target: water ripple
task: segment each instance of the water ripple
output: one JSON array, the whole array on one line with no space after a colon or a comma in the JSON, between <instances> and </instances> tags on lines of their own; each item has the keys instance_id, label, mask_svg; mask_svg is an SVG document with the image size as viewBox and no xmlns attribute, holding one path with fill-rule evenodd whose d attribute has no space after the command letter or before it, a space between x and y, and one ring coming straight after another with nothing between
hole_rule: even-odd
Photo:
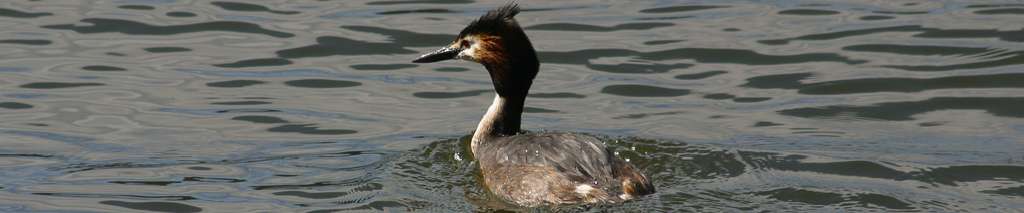
<instances>
[{"instance_id":1,"label":"water ripple","mask_svg":"<svg viewBox=\"0 0 1024 213\"><path fill-rule=\"evenodd\" d=\"M831 40L849 37L894 32L914 32L913 36L923 38L943 38L947 39L966 38L997 38L1004 41L1015 42L1024 42L1024 30L1005 31L993 29L987 30L963 29L945 29L925 27L918 25L905 25L901 26L897 26L861 29L840 31L825 33L805 35L791 38L764 40L758 40L759 43L771 45L778 45L787 44L793 41L806 40Z\"/></svg>"},{"instance_id":2,"label":"water ripple","mask_svg":"<svg viewBox=\"0 0 1024 213\"><path fill-rule=\"evenodd\" d=\"M130 150L131 148L127 146L115 144L99 143L97 139L92 137L80 136L50 132L7 129L0 129L0 134L4 134L22 136L54 141L76 145L83 148L116 152L121 151Z\"/></svg>"},{"instance_id":3,"label":"water ripple","mask_svg":"<svg viewBox=\"0 0 1024 213\"><path fill-rule=\"evenodd\" d=\"M844 116L852 116L862 118L889 121L904 121L915 120L912 116L923 113L942 110L982 110L996 116L1019 118L1024 117L1024 109L1017 107L1024 103L1024 98L1016 97L936 97L920 101L887 102L864 106L831 106L790 109L779 111L779 113L791 116L811 118L834 118Z\"/></svg>"},{"instance_id":4,"label":"water ripple","mask_svg":"<svg viewBox=\"0 0 1024 213\"><path fill-rule=\"evenodd\" d=\"M12 9L4 8L0 8L0 17L21 18L36 18L46 16L50 16L54 15L52 13L42 12L37 13L21 11Z\"/></svg>"},{"instance_id":5,"label":"water ripple","mask_svg":"<svg viewBox=\"0 0 1024 213\"><path fill-rule=\"evenodd\" d=\"M231 21L216 21L191 24L160 26L127 20L100 18L87 18L80 21L91 25L81 26L74 24L48 25L41 27L49 29L69 30L84 34L105 33L114 32L131 35L149 35L153 36L215 31L259 34L281 38L285 38L294 37L294 34L290 33L265 29L256 24L243 22Z\"/></svg>"},{"instance_id":6,"label":"water ripple","mask_svg":"<svg viewBox=\"0 0 1024 213\"><path fill-rule=\"evenodd\" d=\"M333 113L299 109L277 108L218 108L196 109L166 108L161 108L156 111L165 112L180 113L194 115L216 116L220 116L224 114L260 112L267 113L280 113L292 115L297 115L306 117L321 118L331 118L370 122L380 120L376 119L339 113Z\"/></svg>"},{"instance_id":7,"label":"water ripple","mask_svg":"<svg viewBox=\"0 0 1024 213\"><path fill-rule=\"evenodd\" d=\"M235 2L216 1L209 3L219 7L225 10L245 12L266 12L276 14L286 15L290 15L299 14L299 11L291 11L273 10L265 6L254 4Z\"/></svg>"},{"instance_id":8,"label":"water ripple","mask_svg":"<svg viewBox=\"0 0 1024 213\"><path fill-rule=\"evenodd\" d=\"M570 23L555 23L543 24L526 27L527 30L544 30L567 31L577 31L600 32L610 32L624 30L646 30L674 26L676 25L671 23L649 22L651 23L633 23L621 24L609 27L590 25Z\"/></svg>"}]
</instances>

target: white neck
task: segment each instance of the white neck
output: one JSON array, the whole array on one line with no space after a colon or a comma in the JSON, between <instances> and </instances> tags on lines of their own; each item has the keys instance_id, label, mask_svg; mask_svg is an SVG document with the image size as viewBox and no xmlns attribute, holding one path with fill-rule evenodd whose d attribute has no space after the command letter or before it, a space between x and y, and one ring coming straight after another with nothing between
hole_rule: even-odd
<instances>
[{"instance_id":1,"label":"white neck","mask_svg":"<svg viewBox=\"0 0 1024 213\"><path fill-rule=\"evenodd\" d=\"M476 129L471 142L471 149L475 154L479 144L495 137L513 135L519 132L519 122L523 105L522 100L518 102L496 95L492 104L482 118Z\"/></svg>"}]
</instances>

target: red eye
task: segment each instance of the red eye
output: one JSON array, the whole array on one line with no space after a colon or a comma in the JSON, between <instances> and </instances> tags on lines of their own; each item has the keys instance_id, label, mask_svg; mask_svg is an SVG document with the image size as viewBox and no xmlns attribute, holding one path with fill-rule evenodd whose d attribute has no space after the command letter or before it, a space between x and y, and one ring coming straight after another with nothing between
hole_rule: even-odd
<instances>
[{"instance_id":1,"label":"red eye","mask_svg":"<svg viewBox=\"0 0 1024 213\"><path fill-rule=\"evenodd\" d=\"M463 47L469 47L471 44L471 42L467 40L462 40L460 45Z\"/></svg>"}]
</instances>

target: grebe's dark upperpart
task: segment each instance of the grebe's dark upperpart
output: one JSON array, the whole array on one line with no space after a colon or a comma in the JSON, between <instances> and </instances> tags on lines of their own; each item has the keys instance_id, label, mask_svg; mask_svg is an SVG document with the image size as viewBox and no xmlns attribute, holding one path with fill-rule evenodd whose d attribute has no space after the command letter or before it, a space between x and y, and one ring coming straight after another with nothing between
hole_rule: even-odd
<instances>
[{"instance_id":1,"label":"grebe's dark upperpart","mask_svg":"<svg viewBox=\"0 0 1024 213\"><path fill-rule=\"evenodd\" d=\"M496 195L510 202L524 206L532 206L583 203L618 202L654 192L654 188L647 177L628 163L618 158L599 140L591 136L563 133L520 134L520 123L526 96L539 67L539 61L529 39L514 19L519 10L517 5L512 3L490 11L463 29L453 43L436 51L421 56L412 62L427 63L453 59L461 59L481 63L489 73L497 95L476 129L471 142L471 150L480 167L486 188Z\"/></svg>"}]
</instances>

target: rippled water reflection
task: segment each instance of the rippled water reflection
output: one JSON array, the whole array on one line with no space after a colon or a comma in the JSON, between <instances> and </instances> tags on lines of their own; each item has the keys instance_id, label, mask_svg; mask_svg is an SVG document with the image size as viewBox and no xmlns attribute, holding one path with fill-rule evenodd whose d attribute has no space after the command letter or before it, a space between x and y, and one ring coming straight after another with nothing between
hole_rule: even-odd
<instances>
[{"instance_id":1,"label":"rippled water reflection","mask_svg":"<svg viewBox=\"0 0 1024 213\"><path fill-rule=\"evenodd\" d=\"M410 64L415 55L449 42L466 23L501 2L384 0L378 1L48 1L17 0L0 3L0 187L0 211L149 212L329 212L349 210L460 211L512 208L489 196L479 186L472 158L465 151L466 136L492 97L489 79L479 66L468 63ZM653 176L659 193L623 205L562 207L570 211L930 211L1005 212L1024 209L1024 121L1024 96L1020 96L1024 64L1024 5L1012 2L945 1L877 1L673 2L524 1L520 21L530 35L544 64L530 97L523 124L530 130L580 132L602 136L617 152Z\"/></svg>"}]
</instances>

